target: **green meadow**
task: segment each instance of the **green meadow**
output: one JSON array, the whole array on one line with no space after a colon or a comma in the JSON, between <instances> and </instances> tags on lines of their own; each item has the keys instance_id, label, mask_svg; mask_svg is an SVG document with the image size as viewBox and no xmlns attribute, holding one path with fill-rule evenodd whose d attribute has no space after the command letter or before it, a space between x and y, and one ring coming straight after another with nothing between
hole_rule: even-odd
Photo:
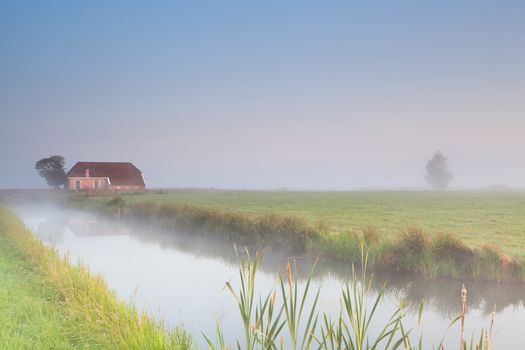
<instances>
[{"instance_id":1,"label":"green meadow","mask_svg":"<svg viewBox=\"0 0 525 350\"><path fill-rule=\"evenodd\" d=\"M478 248L488 245L499 246L508 256L525 257L525 191L458 191L436 192L410 191L378 191L328 192L211 190L210 190L152 190L145 194L127 194L121 195L129 204L148 201L159 205L170 204L212 208L255 216L269 214L297 216L314 223L319 221L326 225L331 233L342 233L355 231L367 226L373 226L384 239L396 238L401 232L411 228L417 228L431 235L448 234L455 236L472 248Z\"/></svg>"}]
</instances>

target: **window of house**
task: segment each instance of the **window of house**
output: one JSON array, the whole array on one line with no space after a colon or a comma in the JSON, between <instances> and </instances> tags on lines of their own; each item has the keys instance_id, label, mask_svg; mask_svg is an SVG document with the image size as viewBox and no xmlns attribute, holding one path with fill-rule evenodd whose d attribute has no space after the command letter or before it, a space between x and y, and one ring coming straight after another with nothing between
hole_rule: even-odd
<instances>
[{"instance_id":1,"label":"window of house","mask_svg":"<svg viewBox=\"0 0 525 350\"><path fill-rule=\"evenodd\" d=\"M76 190L80 190L81 186L80 185L80 180L76 180L75 183L75 188Z\"/></svg>"},{"instance_id":2,"label":"window of house","mask_svg":"<svg viewBox=\"0 0 525 350\"><path fill-rule=\"evenodd\" d=\"M99 180L94 180L94 187L95 189L99 189Z\"/></svg>"}]
</instances>

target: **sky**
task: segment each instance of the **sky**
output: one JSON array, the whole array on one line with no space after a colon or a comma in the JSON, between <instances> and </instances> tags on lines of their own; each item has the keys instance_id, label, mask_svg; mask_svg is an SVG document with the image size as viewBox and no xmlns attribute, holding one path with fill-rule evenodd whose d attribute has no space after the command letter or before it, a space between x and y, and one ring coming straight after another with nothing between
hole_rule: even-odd
<instances>
[{"instance_id":1,"label":"sky","mask_svg":"<svg viewBox=\"0 0 525 350\"><path fill-rule=\"evenodd\" d=\"M77 161L131 161L143 172L149 187L176 187L334 189L425 187L425 164L438 149L448 157L456 188L479 187L495 184L525 187L525 1L270 1L2 1L0 10L0 188L38 188L47 186L34 169L36 160L56 153L65 156L68 169Z\"/></svg>"}]
</instances>

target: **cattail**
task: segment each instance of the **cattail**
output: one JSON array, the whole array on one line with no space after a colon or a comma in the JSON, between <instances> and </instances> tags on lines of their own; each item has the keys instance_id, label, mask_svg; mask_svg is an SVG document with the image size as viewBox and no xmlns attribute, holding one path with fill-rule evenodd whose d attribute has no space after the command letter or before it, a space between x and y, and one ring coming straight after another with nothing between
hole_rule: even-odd
<instances>
[{"instance_id":1,"label":"cattail","mask_svg":"<svg viewBox=\"0 0 525 350\"><path fill-rule=\"evenodd\" d=\"M461 332L460 345L460 349L463 349L465 344L464 333L464 327L466 310L467 296L467 289L466 289L464 284L462 285L461 294L461 301L462 305L461 316Z\"/></svg>"},{"instance_id":2,"label":"cattail","mask_svg":"<svg viewBox=\"0 0 525 350\"><path fill-rule=\"evenodd\" d=\"M492 313L492 318L490 328L490 337L492 334L492 330L495 323L496 311L496 305L494 305Z\"/></svg>"},{"instance_id":3,"label":"cattail","mask_svg":"<svg viewBox=\"0 0 525 350\"><path fill-rule=\"evenodd\" d=\"M464 283L462 286L461 293L461 297L462 305L465 305L467 300L467 288L466 290Z\"/></svg>"},{"instance_id":4,"label":"cattail","mask_svg":"<svg viewBox=\"0 0 525 350\"><path fill-rule=\"evenodd\" d=\"M489 332L485 332L485 350L490 350L491 348L491 338Z\"/></svg>"}]
</instances>

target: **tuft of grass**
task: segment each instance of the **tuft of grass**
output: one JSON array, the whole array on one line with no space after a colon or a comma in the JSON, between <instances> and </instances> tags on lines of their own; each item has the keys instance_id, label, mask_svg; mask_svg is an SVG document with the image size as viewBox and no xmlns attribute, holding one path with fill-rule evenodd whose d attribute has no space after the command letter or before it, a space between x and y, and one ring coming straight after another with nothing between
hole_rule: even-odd
<instances>
[{"instance_id":1,"label":"tuft of grass","mask_svg":"<svg viewBox=\"0 0 525 350\"><path fill-rule=\"evenodd\" d=\"M55 251L47 247L34 237L11 212L4 208L0 208L0 237L27 262L30 267L43 279L50 290L54 303L67 313L67 327L65 331L65 337L75 344L85 342L97 344L96 348L117 349L189 349L192 343L191 337L181 328L169 330L160 322L153 321L146 313L138 312L133 305L125 303L117 299L116 295L110 291L102 277L98 275L92 275L85 266L72 265L67 258L61 259Z\"/></svg>"},{"instance_id":2,"label":"tuft of grass","mask_svg":"<svg viewBox=\"0 0 525 350\"><path fill-rule=\"evenodd\" d=\"M429 236L424 233L420 228L412 227L402 232L401 238L399 243L406 249L406 252L418 258L420 258L427 254L430 246L430 240Z\"/></svg>"},{"instance_id":3,"label":"tuft of grass","mask_svg":"<svg viewBox=\"0 0 525 350\"><path fill-rule=\"evenodd\" d=\"M424 233L421 229L412 227L403 231L394 249L398 255L398 259L399 263L398 268L405 271L409 271L427 273L431 265L431 240L429 236Z\"/></svg>"},{"instance_id":4,"label":"tuft of grass","mask_svg":"<svg viewBox=\"0 0 525 350\"><path fill-rule=\"evenodd\" d=\"M450 234L439 233L433 240L432 244L432 248L434 256L447 258L459 262L466 260L472 257L473 251L463 242L457 237Z\"/></svg>"},{"instance_id":5,"label":"tuft of grass","mask_svg":"<svg viewBox=\"0 0 525 350\"><path fill-rule=\"evenodd\" d=\"M367 246L371 246L379 242L379 235L378 231L376 227L372 225L366 225L362 227L361 228L362 238L364 242Z\"/></svg>"},{"instance_id":6,"label":"tuft of grass","mask_svg":"<svg viewBox=\"0 0 525 350\"><path fill-rule=\"evenodd\" d=\"M446 275L454 277L467 276L471 275L468 269L475 254L473 250L469 248L458 238L452 235L440 233L433 239L432 244L434 274L439 275Z\"/></svg>"}]
</instances>

